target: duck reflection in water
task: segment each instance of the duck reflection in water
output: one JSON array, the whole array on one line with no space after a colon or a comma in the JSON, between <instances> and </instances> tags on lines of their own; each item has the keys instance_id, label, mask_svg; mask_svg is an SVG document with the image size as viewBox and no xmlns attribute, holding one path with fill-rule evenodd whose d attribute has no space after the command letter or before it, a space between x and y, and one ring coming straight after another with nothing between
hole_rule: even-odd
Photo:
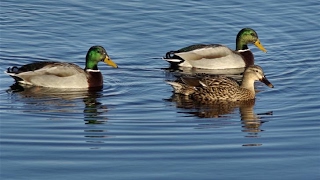
<instances>
[{"instance_id":1,"label":"duck reflection in water","mask_svg":"<svg viewBox=\"0 0 320 180\"><path fill-rule=\"evenodd\" d=\"M73 89L49 88L32 86L28 87L23 87L18 84L13 84L7 92L12 93L16 93L20 95L27 105L33 105L38 107L41 112L52 112L75 113L79 113L78 108L73 108L79 106L78 101L81 98L85 106L83 110L84 118L86 124L99 124L103 123L107 121L106 117L100 116L104 113L108 111L107 106L102 104L96 100L102 97L102 90L97 90L77 89Z\"/></svg>"},{"instance_id":2,"label":"duck reflection in water","mask_svg":"<svg viewBox=\"0 0 320 180\"><path fill-rule=\"evenodd\" d=\"M14 94L18 94L17 98L25 104L24 112L29 112L34 113L38 111L42 113L47 113L50 120L73 120L79 118L79 113L83 113L84 117L83 119L86 125L93 124L104 124L108 120L105 114L108 110L107 106L103 104L98 101L102 96L102 90L94 91L85 89L70 89L35 87L37 86L29 87L23 87L17 84L13 84L7 92ZM89 126L88 129L85 125L84 130L85 134L84 137L91 139L86 142L97 144L100 144L104 141L100 138L107 138L106 130L102 129L96 129L102 126ZM84 107L82 106L82 102L84 103Z\"/></svg>"},{"instance_id":3,"label":"duck reflection in water","mask_svg":"<svg viewBox=\"0 0 320 180\"><path fill-rule=\"evenodd\" d=\"M272 112L269 112L257 114L254 113L255 99L244 101L229 102L225 101L212 101L209 103L200 103L191 99L187 96L185 96L178 94L173 94L170 99L167 99L167 101L174 102L177 107L186 110L190 110L181 112L182 113L188 114L202 118L213 118L222 120L223 119L229 119L232 114L234 114L237 109L239 109L241 122L243 129L242 131L249 133L246 137L257 137L258 133L262 131L261 126L265 121L261 120L261 116L266 115L272 115ZM203 129L204 128L209 128L213 127L215 128L218 126L222 126L226 123L221 123L221 121L212 121L211 120L212 124L208 123L201 125Z\"/></svg>"},{"instance_id":4,"label":"duck reflection in water","mask_svg":"<svg viewBox=\"0 0 320 180\"><path fill-rule=\"evenodd\" d=\"M266 77L261 67L257 65L250 66L244 71L242 79L240 83L234 79L226 76L216 75L200 75L195 77L181 76L175 81L167 81L168 84L172 86L175 94L173 100L176 99L178 105L180 101L185 103L181 104L185 108L196 107L197 111L194 114L200 117L219 117L223 115L232 113L235 108L239 107L242 121L244 122L244 126L248 127L247 131L254 132L258 132L261 122L253 112L253 108L255 103L255 99L256 91L254 85L254 81L260 81L273 89L273 86ZM250 127L257 127L255 128L248 128Z\"/></svg>"}]
</instances>

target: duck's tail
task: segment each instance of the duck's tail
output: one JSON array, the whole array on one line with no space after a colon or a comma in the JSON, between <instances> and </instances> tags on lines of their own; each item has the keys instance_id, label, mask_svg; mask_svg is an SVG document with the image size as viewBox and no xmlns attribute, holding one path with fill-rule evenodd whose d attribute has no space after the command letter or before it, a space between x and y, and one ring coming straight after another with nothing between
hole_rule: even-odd
<instances>
[{"instance_id":1,"label":"duck's tail","mask_svg":"<svg viewBox=\"0 0 320 180\"><path fill-rule=\"evenodd\" d=\"M11 75L15 74L19 72L19 68L16 66L11 67L7 68L6 72L5 70L4 72L7 74Z\"/></svg>"},{"instance_id":2,"label":"duck's tail","mask_svg":"<svg viewBox=\"0 0 320 180\"><path fill-rule=\"evenodd\" d=\"M183 95L188 96L194 93L196 89L195 88L194 86L190 86L179 82L170 81L166 81L166 83L167 83L173 87L174 91L174 93L178 94L182 94Z\"/></svg>"},{"instance_id":3,"label":"duck's tail","mask_svg":"<svg viewBox=\"0 0 320 180\"><path fill-rule=\"evenodd\" d=\"M180 63L184 61L183 59L176 55L175 56L176 51L170 51L166 53L166 54L162 59L170 63Z\"/></svg>"}]
</instances>

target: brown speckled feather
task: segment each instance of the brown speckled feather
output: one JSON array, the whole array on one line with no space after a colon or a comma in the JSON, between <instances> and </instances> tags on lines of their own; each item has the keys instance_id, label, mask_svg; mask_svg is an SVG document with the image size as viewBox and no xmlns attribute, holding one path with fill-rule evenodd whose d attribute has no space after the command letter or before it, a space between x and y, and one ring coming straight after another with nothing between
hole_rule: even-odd
<instances>
[{"instance_id":1,"label":"brown speckled feather","mask_svg":"<svg viewBox=\"0 0 320 180\"><path fill-rule=\"evenodd\" d=\"M263 73L262 68L256 65L254 65L247 68L243 76L241 85L239 85L237 81L231 78L223 76L206 76L201 78L181 77L182 82L169 82L169 84L173 86L175 93L182 94L187 96L191 95L191 98L202 103L207 103L211 101L241 101L253 99L255 98L254 81L259 80L263 82L270 87L274 87L266 78ZM192 89L192 91L189 90Z\"/></svg>"}]
</instances>

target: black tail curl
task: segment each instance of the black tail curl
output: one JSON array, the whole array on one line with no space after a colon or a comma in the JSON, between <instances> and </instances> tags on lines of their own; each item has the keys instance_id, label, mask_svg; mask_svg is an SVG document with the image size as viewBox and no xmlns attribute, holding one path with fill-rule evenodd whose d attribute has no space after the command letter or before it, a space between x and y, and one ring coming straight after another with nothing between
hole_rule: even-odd
<instances>
[{"instance_id":1,"label":"black tail curl","mask_svg":"<svg viewBox=\"0 0 320 180\"><path fill-rule=\"evenodd\" d=\"M7 73L19 73L19 68L16 66L11 67L7 68Z\"/></svg>"},{"instance_id":2,"label":"black tail curl","mask_svg":"<svg viewBox=\"0 0 320 180\"><path fill-rule=\"evenodd\" d=\"M170 59L174 57L175 55L174 56L175 51L170 51L166 53L165 57L166 59Z\"/></svg>"}]
</instances>

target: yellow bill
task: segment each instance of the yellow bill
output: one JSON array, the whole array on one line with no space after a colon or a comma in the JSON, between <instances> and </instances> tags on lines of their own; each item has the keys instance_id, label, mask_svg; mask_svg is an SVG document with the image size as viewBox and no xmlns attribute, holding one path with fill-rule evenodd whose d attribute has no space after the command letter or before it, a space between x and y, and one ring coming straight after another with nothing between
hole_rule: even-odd
<instances>
[{"instance_id":1,"label":"yellow bill","mask_svg":"<svg viewBox=\"0 0 320 180\"><path fill-rule=\"evenodd\" d=\"M109 58L107 55L103 62L112 67L117 68L118 68L118 65L114 62L110 59L112 58Z\"/></svg>"},{"instance_id":2,"label":"yellow bill","mask_svg":"<svg viewBox=\"0 0 320 180\"><path fill-rule=\"evenodd\" d=\"M257 41L253 44L261 50L261 51L266 52L267 52L267 51L260 42L260 41L258 38Z\"/></svg>"}]
</instances>

